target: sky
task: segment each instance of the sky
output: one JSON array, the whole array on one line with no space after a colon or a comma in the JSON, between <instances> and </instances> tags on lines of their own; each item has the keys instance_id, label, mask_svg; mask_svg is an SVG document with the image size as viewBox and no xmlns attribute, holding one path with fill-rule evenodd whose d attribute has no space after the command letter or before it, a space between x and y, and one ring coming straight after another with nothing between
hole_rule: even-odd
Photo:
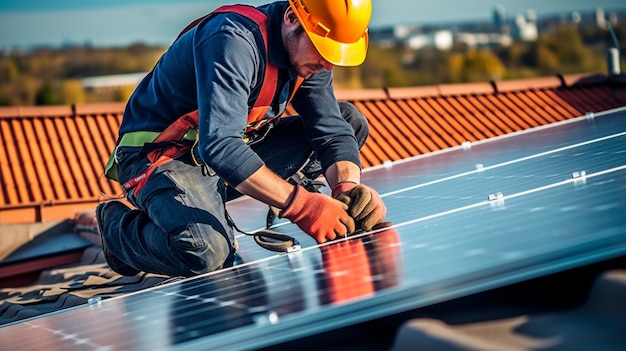
<instances>
[{"instance_id":1,"label":"sky","mask_svg":"<svg viewBox=\"0 0 626 351\"><path fill-rule=\"evenodd\" d=\"M272 0L63 0L1 0L0 5L0 49L19 47L26 48L39 45L52 46L88 43L95 46L121 46L139 42L155 45L168 45L185 25L221 5L232 3L243 3L253 5L263 4ZM591 11L600 6L606 11L618 9L626 10L626 1L618 0L439 0L432 1L414 0L373 0L373 11L370 28L380 28L397 24L440 24L470 20L490 20L493 8L498 4L504 5L509 16L513 16L532 8L539 16L549 14L566 14L576 11Z\"/></svg>"}]
</instances>

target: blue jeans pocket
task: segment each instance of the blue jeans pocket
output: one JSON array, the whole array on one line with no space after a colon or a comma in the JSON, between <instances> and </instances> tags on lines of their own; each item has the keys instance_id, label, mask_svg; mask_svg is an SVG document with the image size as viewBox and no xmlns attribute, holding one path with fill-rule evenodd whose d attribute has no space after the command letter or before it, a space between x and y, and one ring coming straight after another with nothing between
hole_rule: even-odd
<instances>
[{"instance_id":1,"label":"blue jeans pocket","mask_svg":"<svg viewBox=\"0 0 626 351\"><path fill-rule=\"evenodd\" d=\"M119 179L122 184L141 173L146 171L150 164L146 156L141 151L142 147L135 147L121 146L117 148L115 158L118 164L119 174Z\"/></svg>"}]
</instances>

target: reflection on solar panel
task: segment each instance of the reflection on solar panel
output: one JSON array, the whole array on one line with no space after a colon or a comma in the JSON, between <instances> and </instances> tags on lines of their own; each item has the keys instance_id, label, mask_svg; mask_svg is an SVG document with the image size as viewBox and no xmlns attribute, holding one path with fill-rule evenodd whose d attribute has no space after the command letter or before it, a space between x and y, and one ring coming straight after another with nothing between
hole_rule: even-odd
<instances>
[{"instance_id":1,"label":"reflection on solar panel","mask_svg":"<svg viewBox=\"0 0 626 351\"><path fill-rule=\"evenodd\" d=\"M0 329L2 348L7 350L74 349L254 349L518 282L626 254L626 110L619 110L474 144L381 167L364 173L364 181L380 191L388 207L388 218L394 225L377 233L368 233L319 247L291 224L279 226L280 231L297 237L303 246L302 250L285 254L277 254L259 249L248 238L240 238L242 263L232 268L104 301L93 301L89 305L13 324ZM251 199L244 199L228 204L233 216L243 229L252 230L264 222L265 206Z\"/></svg>"}]
</instances>

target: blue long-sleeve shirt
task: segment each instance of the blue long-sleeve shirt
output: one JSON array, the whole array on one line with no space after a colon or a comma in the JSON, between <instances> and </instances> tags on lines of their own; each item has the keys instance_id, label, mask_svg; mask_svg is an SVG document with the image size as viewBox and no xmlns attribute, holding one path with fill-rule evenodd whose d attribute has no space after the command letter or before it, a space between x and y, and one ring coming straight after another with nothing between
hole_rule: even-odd
<instances>
[{"instance_id":1,"label":"blue long-sleeve shirt","mask_svg":"<svg viewBox=\"0 0 626 351\"><path fill-rule=\"evenodd\" d=\"M261 167L263 162L242 139L247 122L248 113L260 91L265 69L265 49L262 37L257 25L249 19L234 13L214 14L209 20L204 20L173 43L151 71L138 86L128 101L119 131L120 135L134 131L161 131L183 114L199 109L199 149L202 160L222 178L232 185L237 186ZM360 166L358 146L351 127L341 116L332 85L332 71L321 70L304 81L292 100L292 105L301 117L305 127L307 140L316 151L324 170L337 161L348 160ZM269 59L279 70L276 97L265 118L271 118L283 114L297 78L295 71L290 67L287 53L281 38L281 22L288 3L281 1L259 7L268 17L268 43Z\"/></svg>"}]
</instances>

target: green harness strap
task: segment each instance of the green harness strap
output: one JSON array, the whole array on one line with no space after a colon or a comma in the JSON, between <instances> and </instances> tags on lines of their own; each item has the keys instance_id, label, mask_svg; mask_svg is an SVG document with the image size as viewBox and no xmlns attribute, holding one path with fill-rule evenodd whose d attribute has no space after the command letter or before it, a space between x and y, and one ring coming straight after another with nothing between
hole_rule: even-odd
<instances>
[{"instance_id":1,"label":"green harness strap","mask_svg":"<svg viewBox=\"0 0 626 351\"><path fill-rule=\"evenodd\" d=\"M105 167L105 174L107 178L112 179L119 182L118 167L115 156L118 148L121 147L141 147L154 141L161 132L138 131L123 134L113 151ZM183 136L183 140L195 141L197 137L197 131L194 129L190 130Z\"/></svg>"}]
</instances>

